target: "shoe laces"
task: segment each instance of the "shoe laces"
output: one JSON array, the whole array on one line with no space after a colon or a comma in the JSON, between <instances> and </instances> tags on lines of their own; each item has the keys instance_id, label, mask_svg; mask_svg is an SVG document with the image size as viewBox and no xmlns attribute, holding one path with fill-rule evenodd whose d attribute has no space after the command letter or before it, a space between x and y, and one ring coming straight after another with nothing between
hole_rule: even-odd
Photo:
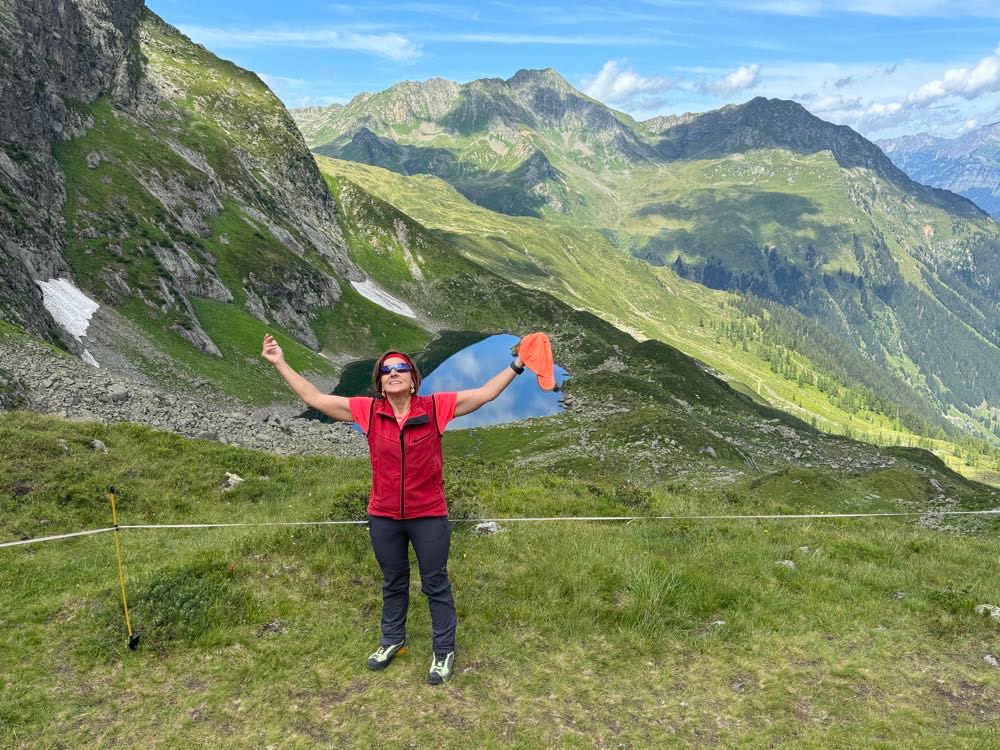
<instances>
[{"instance_id":1,"label":"shoe laces","mask_svg":"<svg viewBox=\"0 0 1000 750\"><path fill-rule=\"evenodd\" d=\"M433 662L432 669L435 670L442 671L447 668L448 654L440 655L435 653L433 658Z\"/></svg>"}]
</instances>

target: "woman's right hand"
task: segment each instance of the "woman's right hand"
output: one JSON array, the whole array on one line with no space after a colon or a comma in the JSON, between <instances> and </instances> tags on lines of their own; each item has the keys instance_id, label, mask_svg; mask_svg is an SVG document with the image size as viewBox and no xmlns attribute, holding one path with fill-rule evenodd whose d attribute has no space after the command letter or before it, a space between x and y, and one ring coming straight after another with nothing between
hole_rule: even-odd
<instances>
[{"instance_id":1,"label":"woman's right hand","mask_svg":"<svg viewBox=\"0 0 1000 750\"><path fill-rule=\"evenodd\" d=\"M280 346L274 338L269 333L264 336L263 342L262 357L273 365L277 365L283 363L283 352Z\"/></svg>"}]
</instances>

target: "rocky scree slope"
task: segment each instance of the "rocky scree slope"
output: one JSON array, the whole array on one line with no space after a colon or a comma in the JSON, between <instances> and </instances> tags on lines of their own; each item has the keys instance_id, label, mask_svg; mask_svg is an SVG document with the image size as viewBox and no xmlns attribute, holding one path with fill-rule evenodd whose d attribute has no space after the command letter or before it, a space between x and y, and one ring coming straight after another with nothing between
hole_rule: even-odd
<instances>
[{"instance_id":1,"label":"rocky scree slope","mask_svg":"<svg viewBox=\"0 0 1000 750\"><path fill-rule=\"evenodd\" d=\"M333 455L356 457L368 454L364 438L345 424L328 425L300 417L302 409L293 406L250 409L240 401L222 396L212 390L208 381L194 381L186 392L171 392L149 382L105 369L97 369L36 339L10 332L0 332L0 408L15 408L38 412L76 421L134 422L193 438L209 440L287 455Z\"/></svg>"}]
</instances>

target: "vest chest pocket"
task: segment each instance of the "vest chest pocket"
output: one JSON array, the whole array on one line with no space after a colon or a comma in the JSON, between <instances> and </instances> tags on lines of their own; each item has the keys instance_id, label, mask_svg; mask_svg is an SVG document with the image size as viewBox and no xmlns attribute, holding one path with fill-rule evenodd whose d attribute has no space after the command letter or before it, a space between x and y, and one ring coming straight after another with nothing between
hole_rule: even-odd
<instances>
[{"instance_id":1,"label":"vest chest pocket","mask_svg":"<svg viewBox=\"0 0 1000 750\"><path fill-rule=\"evenodd\" d=\"M405 441L407 446L413 446L422 445L435 431L428 414L422 414L408 419L404 428L406 435Z\"/></svg>"},{"instance_id":2,"label":"vest chest pocket","mask_svg":"<svg viewBox=\"0 0 1000 750\"><path fill-rule=\"evenodd\" d=\"M433 436L433 430L429 426L412 430L406 442L407 446L415 446L423 444Z\"/></svg>"}]
</instances>

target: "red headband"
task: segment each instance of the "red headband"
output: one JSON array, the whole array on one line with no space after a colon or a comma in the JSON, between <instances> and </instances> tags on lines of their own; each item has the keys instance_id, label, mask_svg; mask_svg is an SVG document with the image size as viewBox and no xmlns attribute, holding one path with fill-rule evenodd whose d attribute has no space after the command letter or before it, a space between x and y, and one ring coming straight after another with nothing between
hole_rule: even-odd
<instances>
[{"instance_id":1,"label":"red headband","mask_svg":"<svg viewBox=\"0 0 1000 750\"><path fill-rule=\"evenodd\" d=\"M382 366L388 358L393 356L397 356L405 360L409 365L415 369L415 365L408 355L402 352L390 351L383 356L379 362L379 366Z\"/></svg>"}]
</instances>

